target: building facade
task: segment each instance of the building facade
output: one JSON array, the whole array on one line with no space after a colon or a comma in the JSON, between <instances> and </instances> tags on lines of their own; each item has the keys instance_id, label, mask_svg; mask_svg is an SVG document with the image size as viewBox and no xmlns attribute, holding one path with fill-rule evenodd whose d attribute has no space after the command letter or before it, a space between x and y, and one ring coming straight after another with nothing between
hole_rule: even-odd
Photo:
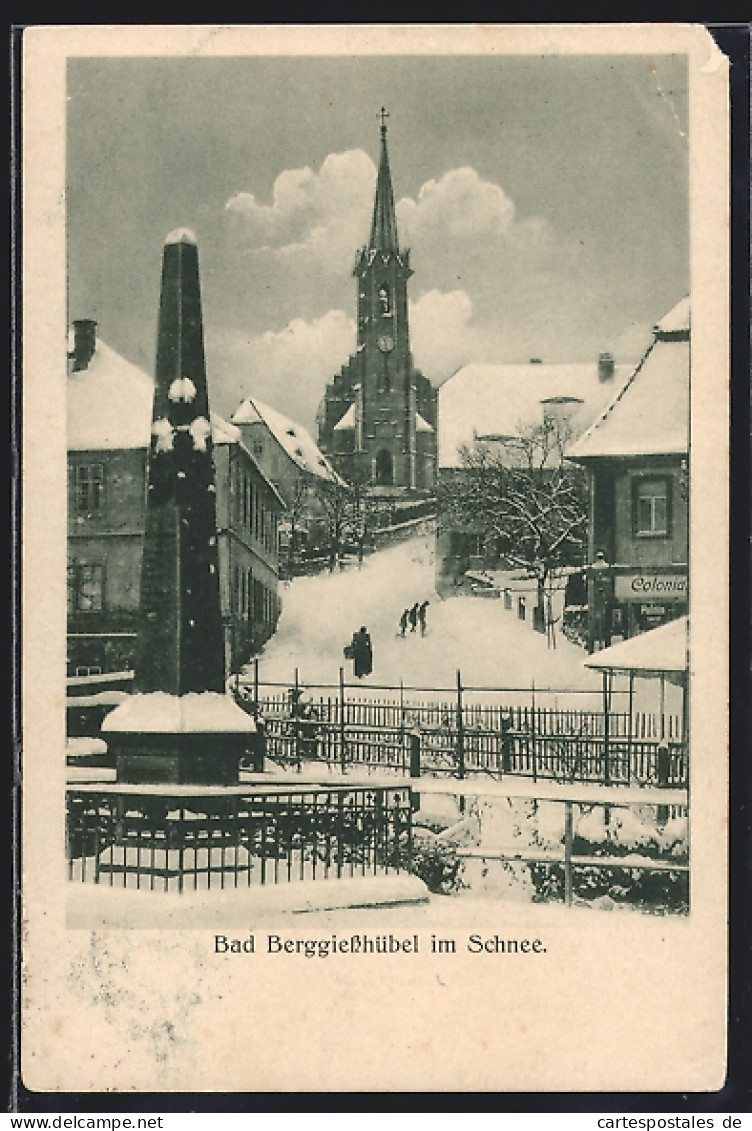
<instances>
[{"instance_id":1,"label":"building facade","mask_svg":"<svg viewBox=\"0 0 752 1131\"><path fill-rule=\"evenodd\" d=\"M409 250L400 248L386 138L387 129L382 114L380 159L369 243L358 252L353 273L357 281L357 349L327 387L318 415L318 445L348 481L369 485L376 493L397 495L409 492L431 493L435 490L438 395L428 379L414 367L410 345L407 284L412 274Z\"/></svg>"},{"instance_id":2,"label":"building facade","mask_svg":"<svg viewBox=\"0 0 752 1131\"><path fill-rule=\"evenodd\" d=\"M68 676L130 670L134 661L139 610L147 470L153 394L152 378L97 339L95 322L85 319L75 323L69 359L68 412ZM212 442L216 476L219 567L227 671L235 669L273 633L279 615L277 529L284 502L242 442L239 430L212 414Z\"/></svg>"},{"instance_id":3,"label":"building facade","mask_svg":"<svg viewBox=\"0 0 752 1131\"><path fill-rule=\"evenodd\" d=\"M340 476L303 426L255 398L246 398L233 415L232 422L239 429L246 447L285 503L285 514L280 525L280 556L283 569L287 576L295 572L293 558L300 565L300 559L318 554L328 558L338 517L343 520L350 507L351 492L347 482ZM339 545L334 548L336 557L343 547ZM340 542L344 537L344 528L340 533Z\"/></svg>"},{"instance_id":4,"label":"building facade","mask_svg":"<svg viewBox=\"0 0 752 1131\"><path fill-rule=\"evenodd\" d=\"M570 455L588 470L590 486L588 597L588 646L592 650L680 617L688 611L689 585L688 581L690 302L686 297L654 327L652 343L617 398L597 418L573 446Z\"/></svg>"},{"instance_id":5,"label":"building facade","mask_svg":"<svg viewBox=\"0 0 752 1131\"><path fill-rule=\"evenodd\" d=\"M548 423L552 428L552 439L556 440L542 475L555 471L554 465L604 405L611 401L629 375L630 367L614 363L613 356L605 353L591 363L546 363L538 359L516 364L469 364L458 371L439 389L439 498L436 553L436 582L439 593L447 595L468 584L474 590L478 584L473 575L483 571L509 571L512 567L502 551L503 540L488 527L488 500L473 500L469 481L472 474L463 458L463 451L484 452L496 463L512 470L527 458L520 447L520 437ZM498 491L497 477L491 470L486 478L478 476L477 491ZM525 616L531 616L537 600L525 591ZM451 504L456 498L468 500L463 508Z\"/></svg>"}]
</instances>

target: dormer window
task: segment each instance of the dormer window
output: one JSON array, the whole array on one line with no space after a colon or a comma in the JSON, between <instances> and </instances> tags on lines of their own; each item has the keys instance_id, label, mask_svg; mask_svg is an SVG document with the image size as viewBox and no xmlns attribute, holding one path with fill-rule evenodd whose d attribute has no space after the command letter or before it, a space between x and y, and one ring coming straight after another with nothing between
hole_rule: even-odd
<instances>
[{"instance_id":1,"label":"dormer window","mask_svg":"<svg viewBox=\"0 0 752 1131\"><path fill-rule=\"evenodd\" d=\"M294 438L296 435L295 429L291 427L287 429L286 434Z\"/></svg>"}]
</instances>

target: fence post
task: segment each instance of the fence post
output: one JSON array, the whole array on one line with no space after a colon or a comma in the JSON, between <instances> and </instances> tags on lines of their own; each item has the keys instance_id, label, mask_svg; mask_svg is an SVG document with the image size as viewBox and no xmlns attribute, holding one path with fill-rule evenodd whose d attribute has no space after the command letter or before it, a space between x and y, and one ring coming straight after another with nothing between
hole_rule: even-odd
<instances>
[{"instance_id":1,"label":"fence post","mask_svg":"<svg viewBox=\"0 0 752 1131\"><path fill-rule=\"evenodd\" d=\"M630 671L629 678L628 717L627 761L627 776L628 784L631 784L632 774L632 751L633 729L634 691L634 673Z\"/></svg>"},{"instance_id":2,"label":"fence post","mask_svg":"<svg viewBox=\"0 0 752 1131\"><path fill-rule=\"evenodd\" d=\"M346 773L346 764L347 760L346 741L345 714L346 705L345 700L345 691L344 668L340 666L339 671L339 727L340 749L341 771L343 775Z\"/></svg>"},{"instance_id":3,"label":"fence post","mask_svg":"<svg viewBox=\"0 0 752 1131\"><path fill-rule=\"evenodd\" d=\"M536 711L535 680L531 681L531 723L529 739L531 745L532 763L532 771L533 781L537 782L537 759L536 736Z\"/></svg>"},{"instance_id":4,"label":"fence post","mask_svg":"<svg viewBox=\"0 0 752 1131\"><path fill-rule=\"evenodd\" d=\"M461 677L461 671L457 669L456 677L457 687L457 742L456 751L457 757L458 777L462 780L466 777L464 738L463 707L463 691ZM459 799L459 811L464 814L465 808L465 798L462 794Z\"/></svg>"},{"instance_id":5,"label":"fence post","mask_svg":"<svg viewBox=\"0 0 752 1131\"><path fill-rule=\"evenodd\" d=\"M573 901L573 886L572 865L573 843L573 816L572 801L565 801L565 810L564 849L564 874L565 888L564 897L566 906L571 906Z\"/></svg>"},{"instance_id":6,"label":"fence post","mask_svg":"<svg viewBox=\"0 0 752 1131\"><path fill-rule=\"evenodd\" d=\"M421 771L421 733L419 727L416 726L410 733L409 737L410 747L410 778L416 780L420 779ZM416 813L420 808L420 793L416 790L411 790L411 810Z\"/></svg>"},{"instance_id":7,"label":"fence post","mask_svg":"<svg viewBox=\"0 0 752 1131\"><path fill-rule=\"evenodd\" d=\"M297 667L294 668L294 701L292 705L293 719L294 759L298 772L301 772L300 745L300 717L299 702L300 698L299 677L299 672Z\"/></svg>"},{"instance_id":8,"label":"fence post","mask_svg":"<svg viewBox=\"0 0 752 1131\"><path fill-rule=\"evenodd\" d=\"M604 721L604 785L610 785L611 781L609 758L610 754L609 748L610 742L610 716L609 673L604 670L603 677L603 699Z\"/></svg>"},{"instance_id":9,"label":"fence post","mask_svg":"<svg viewBox=\"0 0 752 1131\"><path fill-rule=\"evenodd\" d=\"M501 777L511 771L511 737L510 733L512 725L512 718L501 715L499 722L501 742Z\"/></svg>"}]
</instances>

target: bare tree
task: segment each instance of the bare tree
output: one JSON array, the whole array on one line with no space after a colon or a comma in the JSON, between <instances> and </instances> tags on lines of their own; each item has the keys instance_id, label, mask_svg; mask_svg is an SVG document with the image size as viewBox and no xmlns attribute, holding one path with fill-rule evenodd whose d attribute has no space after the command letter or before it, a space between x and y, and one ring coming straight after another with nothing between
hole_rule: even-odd
<instances>
[{"instance_id":1,"label":"bare tree","mask_svg":"<svg viewBox=\"0 0 752 1131\"><path fill-rule=\"evenodd\" d=\"M288 577L293 577L295 570L295 556L299 546L301 529L310 504L310 485L304 477L296 478L290 498L286 504L285 517L289 530L289 538L287 558Z\"/></svg>"},{"instance_id":2,"label":"bare tree","mask_svg":"<svg viewBox=\"0 0 752 1131\"><path fill-rule=\"evenodd\" d=\"M564 565L581 563L585 546L587 526L587 490L584 472L566 460L566 446L572 435L567 423L547 418L541 425L522 429L513 437L478 439L460 449L460 468L442 476L439 491L439 508L445 522L478 532L487 541L493 538L499 556L511 567L523 567L537 578L538 606L543 609L546 585L553 570Z\"/></svg>"},{"instance_id":3,"label":"bare tree","mask_svg":"<svg viewBox=\"0 0 752 1131\"><path fill-rule=\"evenodd\" d=\"M352 493L348 485L338 476L333 476L318 481L316 491L317 497L325 514L328 528L329 562L329 569L332 573L336 568L344 548L346 536L350 529L352 510Z\"/></svg>"}]
</instances>

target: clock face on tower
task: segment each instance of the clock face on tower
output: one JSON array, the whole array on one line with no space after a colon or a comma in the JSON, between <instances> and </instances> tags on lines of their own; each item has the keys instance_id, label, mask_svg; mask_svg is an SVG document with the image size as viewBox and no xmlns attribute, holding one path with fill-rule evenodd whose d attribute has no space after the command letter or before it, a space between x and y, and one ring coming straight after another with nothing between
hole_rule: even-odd
<instances>
[{"instance_id":1,"label":"clock face on tower","mask_svg":"<svg viewBox=\"0 0 752 1131\"><path fill-rule=\"evenodd\" d=\"M394 343L392 338L386 334L379 336L377 344L380 351L384 353L388 353L393 349Z\"/></svg>"}]
</instances>

